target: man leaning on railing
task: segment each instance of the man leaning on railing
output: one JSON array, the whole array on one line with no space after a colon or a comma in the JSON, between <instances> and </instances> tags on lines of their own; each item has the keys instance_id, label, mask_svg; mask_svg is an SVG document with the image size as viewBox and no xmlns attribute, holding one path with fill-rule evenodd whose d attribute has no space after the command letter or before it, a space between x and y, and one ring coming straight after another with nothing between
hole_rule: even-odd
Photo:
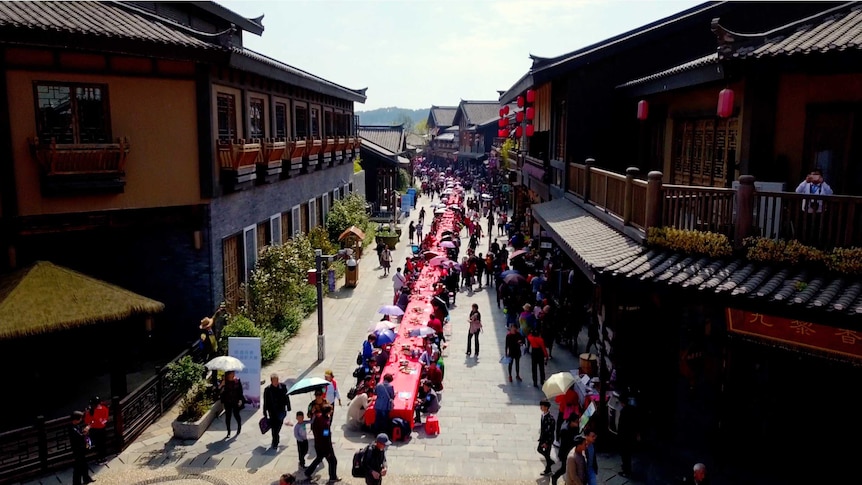
<instances>
[{"instance_id":1,"label":"man leaning on railing","mask_svg":"<svg viewBox=\"0 0 862 485\"><path fill-rule=\"evenodd\" d=\"M833 191L830 186L826 183L823 177L822 172L819 168L814 168L806 177L804 181L800 183L795 192L802 194L825 195L833 195ZM823 204L821 200L813 199L809 200L807 199L803 201L803 210L809 213L821 213L823 210Z\"/></svg>"}]
</instances>

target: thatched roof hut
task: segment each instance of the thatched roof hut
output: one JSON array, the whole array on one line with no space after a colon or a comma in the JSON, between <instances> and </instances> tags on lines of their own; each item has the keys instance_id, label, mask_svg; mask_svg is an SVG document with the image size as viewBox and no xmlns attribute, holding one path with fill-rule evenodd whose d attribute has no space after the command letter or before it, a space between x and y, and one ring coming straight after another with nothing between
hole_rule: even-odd
<instances>
[{"instance_id":1,"label":"thatched roof hut","mask_svg":"<svg viewBox=\"0 0 862 485\"><path fill-rule=\"evenodd\" d=\"M40 261L30 266L5 275L0 275L0 341L70 329L105 322L120 321L134 316L154 314L164 310L164 304L102 281L48 262Z\"/></svg>"}]
</instances>

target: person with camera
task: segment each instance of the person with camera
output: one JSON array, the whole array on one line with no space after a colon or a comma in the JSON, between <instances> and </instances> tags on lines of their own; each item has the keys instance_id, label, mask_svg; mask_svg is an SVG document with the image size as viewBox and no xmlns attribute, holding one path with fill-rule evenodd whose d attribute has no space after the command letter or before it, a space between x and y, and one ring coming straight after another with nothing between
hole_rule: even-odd
<instances>
[{"instance_id":1,"label":"person with camera","mask_svg":"<svg viewBox=\"0 0 862 485\"><path fill-rule=\"evenodd\" d=\"M822 172L819 168L815 168L806 176L805 180L798 185L795 191L795 193L817 195L833 195L833 190L824 180ZM804 211L810 213L821 213L823 210L823 201L819 199L805 199L802 205Z\"/></svg>"}]
</instances>

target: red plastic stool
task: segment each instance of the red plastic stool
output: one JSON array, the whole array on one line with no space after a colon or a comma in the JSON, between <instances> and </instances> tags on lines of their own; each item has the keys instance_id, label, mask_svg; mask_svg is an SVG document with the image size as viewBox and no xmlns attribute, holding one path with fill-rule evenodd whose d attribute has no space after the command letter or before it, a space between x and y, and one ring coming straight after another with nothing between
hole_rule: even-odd
<instances>
[{"instance_id":1,"label":"red plastic stool","mask_svg":"<svg viewBox=\"0 0 862 485\"><path fill-rule=\"evenodd\" d=\"M440 435L440 430L439 421L436 415L431 414L427 416L425 426L425 431L427 435Z\"/></svg>"},{"instance_id":2,"label":"red plastic stool","mask_svg":"<svg viewBox=\"0 0 862 485\"><path fill-rule=\"evenodd\" d=\"M397 442L402 440L402 436L401 427L399 426L393 426L392 433L392 441L393 441Z\"/></svg>"}]
</instances>

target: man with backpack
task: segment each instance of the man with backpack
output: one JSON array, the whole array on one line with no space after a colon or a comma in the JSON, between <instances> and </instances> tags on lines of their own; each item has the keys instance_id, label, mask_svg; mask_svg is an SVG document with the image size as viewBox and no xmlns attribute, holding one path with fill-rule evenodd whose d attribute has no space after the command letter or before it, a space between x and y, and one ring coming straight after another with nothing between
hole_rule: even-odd
<instances>
[{"instance_id":1,"label":"man with backpack","mask_svg":"<svg viewBox=\"0 0 862 485\"><path fill-rule=\"evenodd\" d=\"M388 467L385 454L385 448L392 443L385 433L379 433L374 443L367 448L364 457L365 475L365 481L366 485L382 485L382 479L387 473Z\"/></svg>"}]
</instances>

